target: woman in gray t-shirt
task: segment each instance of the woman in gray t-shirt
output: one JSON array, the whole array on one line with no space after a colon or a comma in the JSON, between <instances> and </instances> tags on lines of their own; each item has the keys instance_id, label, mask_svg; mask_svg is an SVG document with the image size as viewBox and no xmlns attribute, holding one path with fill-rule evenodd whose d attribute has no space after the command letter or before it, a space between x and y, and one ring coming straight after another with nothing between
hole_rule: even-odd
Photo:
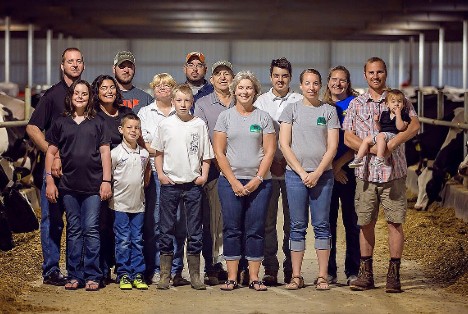
<instances>
[{"instance_id":1,"label":"woman in gray t-shirt","mask_svg":"<svg viewBox=\"0 0 468 314\"><path fill-rule=\"evenodd\" d=\"M251 72L246 71L237 73L230 87L231 93L235 95L236 101L235 106L222 112L219 116L214 130L213 145L217 161L222 173L218 181L218 191L222 209L223 225L223 248L228 270L228 280L221 286L221 290L232 290L238 288L237 277L240 259L244 257L248 260L250 281L249 287L257 291L263 291L267 289L265 285L258 277L259 270L264 253L264 238L266 214L271 192L271 175L269 170L276 148L276 138L272 120L268 113L254 107L253 104L261 89L258 81Z\"/></svg>"},{"instance_id":2,"label":"woman in gray t-shirt","mask_svg":"<svg viewBox=\"0 0 468 314\"><path fill-rule=\"evenodd\" d=\"M337 150L340 126L335 107L320 101L318 97L321 86L321 75L316 69L307 69L300 74L300 87L304 97L301 101L291 104L285 108L279 119L280 125L280 145L284 156L288 164L285 177L290 214L290 245L293 273L292 281L287 285L285 289L294 290L304 287L304 281L301 275L301 269L305 248L305 237L308 224L308 207L310 207L310 214L315 236L315 246L319 267L319 273L316 284L316 290L328 290L328 262L330 251L330 237L329 214L333 183L332 162Z\"/></svg>"}]
</instances>

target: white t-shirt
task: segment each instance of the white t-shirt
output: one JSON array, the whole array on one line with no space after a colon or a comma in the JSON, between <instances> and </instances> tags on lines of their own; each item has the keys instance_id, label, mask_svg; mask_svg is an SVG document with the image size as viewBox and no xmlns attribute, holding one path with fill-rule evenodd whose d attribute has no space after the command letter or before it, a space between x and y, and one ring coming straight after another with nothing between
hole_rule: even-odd
<instances>
[{"instance_id":1,"label":"white t-shirt","mask_svg":"<svg viewBox=\"0 0 468 314\"><path fill-rule=\"evenodd\" d=\"M277 161L281 161L284 157L280 148L279 137L280 124L279 124L278 120L281 115L283 111L287 106L291 104L299 101L303 99L302 95L295 92L289 91L284 97L280 97L276 96L273 92L273 87L269 91L259 96L255 102L254 106L269 113L270 117L273 119L273 123L275 128L276 135L278 142L278 148L275 153L274 159ZM275 179L284 179L284 176L278 177L274 176Z\"/></svg>"},{"instance_id":2,"label":"white t-shirt","mask_svg":"<svg viewBox=\"0 0 468 314\"><path fill-rule=\"evenodd\" d=\"M123 142L111 150L113 182L113 197L109 203L109 207L117 211L132 213L144 212L145 208L144 183L144 174L149 158L149 154L147 150L139 146L135 150L128 146Z\"/></svg>"},{"instance_id":3,"label":"white t-shirt","mask_svg":"<svg viewBox=\"0 0 468 314\"><path fill-rule=\"evenodd\" d=\"M201 175L202 160L214 159L214 153L209 139L207 127L205 123L202 119L195 117L191 121L184 122L175 114L161 121L157 128L152 142L151 147L156 150L163 153L163 171L173 182L178 184L191 182Z\"/></svg>"}]
</instances>

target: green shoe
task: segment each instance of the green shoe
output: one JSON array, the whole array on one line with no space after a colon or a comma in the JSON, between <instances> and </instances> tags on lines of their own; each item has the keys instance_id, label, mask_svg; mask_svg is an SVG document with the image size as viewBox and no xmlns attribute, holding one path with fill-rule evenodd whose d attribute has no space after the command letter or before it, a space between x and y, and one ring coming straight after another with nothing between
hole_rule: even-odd
<instances>
[{"instance_id":1,"label":"green shoe","mask_svg":"<svg viewBox=\"0 0 468 314\"><path fill-rule=\"evenodd\" d=\"M122 276L120 280L119 286L121 290L130 290L132 289L132 285L129 276L126 274Z\"/></svg>"},{"instance_id":2,"label":"green shoe","mask_svg":"<svg viewBox=\"0 0 468 314\"><path fill-rule=\"evenodd\" d=\"M133 282L133 287L140 290L146 290L148 289L148 285L146 284L142 275L143 274L137 274Z\"/></svg>"}]
</instances>

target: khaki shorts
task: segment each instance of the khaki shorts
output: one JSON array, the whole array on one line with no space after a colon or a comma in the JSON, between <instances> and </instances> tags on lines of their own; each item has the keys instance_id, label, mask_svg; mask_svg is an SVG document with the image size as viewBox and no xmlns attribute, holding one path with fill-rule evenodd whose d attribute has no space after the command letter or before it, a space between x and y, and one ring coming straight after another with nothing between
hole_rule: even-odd
<instances>
[{"instance_id":1,"label":"khaki shorts","mask_svg":"<svg viewBox=\"0 0 468 314\"><path fill-rule=\"evenodd\" d=\"M376 221L378 217L379 205L381 204L384 210L385 217L388 222L397 223L404 223L406 216L407 205L406 192L406 177L397 179L384 183L369 182L357 179L355 198L355 206L358 219L358 225L362 226Z\"/></svg>"}]
</instances>

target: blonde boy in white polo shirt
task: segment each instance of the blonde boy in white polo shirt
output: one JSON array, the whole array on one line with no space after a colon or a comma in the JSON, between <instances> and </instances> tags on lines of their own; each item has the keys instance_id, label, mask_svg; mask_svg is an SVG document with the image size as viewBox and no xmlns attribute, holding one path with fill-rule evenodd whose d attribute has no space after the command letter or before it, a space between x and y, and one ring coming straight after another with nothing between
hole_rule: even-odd
<instances>
[{"instance_id":1,"label":"blonde boy in white polo shirt","mask_svg":"<svg viewBox=\"0 0 468 314\"><path fill-rule=\"evenodd\" d=\"M151 170L148 151L137 144L137 140L141 135L141 123L139 117L133 113L128 113L122 117L119 131L123 136L123 141L111 151L113 182L113 198L110 203L110 207L115 211L114 229L115 237L115 253L117 273L117 280L122 290L129 290L133 287L140 290L149 289L144 280L145 264L143 253L143 243L142 232L145 206L144 187L149 181Z\"/></svg>"}]
</instances>

